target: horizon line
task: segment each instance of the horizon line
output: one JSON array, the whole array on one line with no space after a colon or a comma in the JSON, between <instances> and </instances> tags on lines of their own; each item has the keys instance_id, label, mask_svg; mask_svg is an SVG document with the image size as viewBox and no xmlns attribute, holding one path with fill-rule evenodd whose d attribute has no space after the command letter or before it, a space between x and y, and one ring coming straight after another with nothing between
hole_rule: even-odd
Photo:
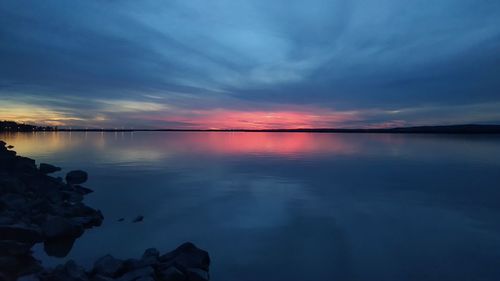
<instances>
[{"instance_id":1,"label":"horizon line","mask_svg":"<svg viewBox=\"0 0 500 281\"><path fill-rule=\"evenodd\" d=\"M221 129L167 128L131 128L129 129L123 128L59 128L56 126L39 126L27 124L17 124L31 129L23 129L19 127L12 130L0 127L0 131L29 132L50 131L55 132L59 131L64 132L139 132L163 132L251 132L299 132L322 133L460 133L464 134L471 133L483 133L492 134L490 133L500 134L500 124L465 124L443 125L427 125L399 127L375 128L286 128L264 129ZM6 122L16 122L14 121L3 121Z\"/></svg>"}]
</instances>

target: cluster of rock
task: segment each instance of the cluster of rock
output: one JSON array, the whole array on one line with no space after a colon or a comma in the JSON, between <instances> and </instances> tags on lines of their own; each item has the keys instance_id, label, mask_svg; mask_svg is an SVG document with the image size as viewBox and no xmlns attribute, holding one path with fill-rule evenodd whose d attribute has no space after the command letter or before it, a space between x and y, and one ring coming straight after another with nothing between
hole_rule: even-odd
<instances>
[{"instance_id":1,"label":"cluster of rock","mask_svg":"<svg viewBox=\"0 0 500 281\"><path fill-rule=\"evenodd\" d=\"M88 271L71 260L64 264L50 270L45 270L37 274L22 277L18 281L109 281L113 280L124 281L204 281L209 280L209 272L208 274L210 259L208 253L198 248L193 243L185 243L173 251L163 255L156 249L152 248L146 250L140 259L131 259L123 260L117 259L110 255L103 256L95 262L92 270Z\"/></svg>"},{"instance_id":2,"label":"cluster of rock","mask_svg":"<svg viewBox=\"0 0 500 281\"><path fill-rule=\"evenodd\" d=\"M127 281L144 280L208 280L209 254L188 242L171 252L161 256L156 249L148 249L141 259L118 260L108 255L98 260L91 271L87 272L73 261L68 262L53 269L44 269L38 260L33 257L31 248L37 243L44 243L44 250L49 256L64 257L69 253L75 240L83 234L85 229L101 225L103 218L102 213L82 203L83 196L93 191L80 185L87 181L87 173L83 171L72 171L66 174L65 180L47 175L62 169L42 162L37 168L35 160L17 155L12 146L6 146L6 142L0 141L0 280L14 280L21 276L20 280L73 280L77 281L118 280Z\"/></svg>"},{"instance_id":3,"label":"cluster of rock","mask_svg":"<svg viewBox=\"0 0 500 281\"><path fill-rule=\"evenodd\" d=\"M82 171L73 171L67 174L66 183L60 178L53 177L46 175L61 169L48 164L41 164L38 168L33 159L16 155L15 151L9 150L12 146L6 147L6 142L0 141L0 272L7 276L16 276L41 270L39 262L32 257L31 247L36 243L44 243L44 249L49 255L62 257L68 253L75 239L82 235L85 229L101 225L103 218L101 212L85 205L82 201L84 195L92 191L79 185L87 180L87 174Z\"/></svg>"}]
</instances>

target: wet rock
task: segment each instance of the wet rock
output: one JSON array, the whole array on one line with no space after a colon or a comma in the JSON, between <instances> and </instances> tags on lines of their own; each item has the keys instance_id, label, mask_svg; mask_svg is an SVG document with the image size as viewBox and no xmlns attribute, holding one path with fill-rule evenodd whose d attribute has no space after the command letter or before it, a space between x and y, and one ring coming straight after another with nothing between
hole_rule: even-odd
<instances>
[{"instance_id":1,"label":"wet rock","mask_svg":"<svg viewBox=\"0 0 500 281\"><path fill-rule=\"evenodd\" d=\"M171 266L167 268L158 272L158 279L161 281L182 281L186 280L186 275L181 271L174 266Z\"/></svg>"},{"instance_id":2,"label":"wet rock","mask_svg":"<svg viewBox=\"0 0 500 281\"><path fill-rule=\"evenodd\" d=\"M187 271L188 280L191 281L205 281L209 280L209 274L207 271L197 268L188 268Z\"/></svg>"},{"instance_id":3,"label":"wet rock","mask_svg":"<svg viewBox=\"0 0 500 281\"><path fill-rule=\"evenodd\" d=\"M94 192L93 190L79 185L75 185L74 188L75 191L83 195L84 195Z\"/></svg>"},{"instance_id":4,"label":"wet rock","mask_svg":"<svg viewBox=\"0 0 500 281\"><path fill-rule=\"evenodd\" d=\"M15 169L18 171L26 173L35 173L37 170L36 163L35 165L35 160L25 157L20 156L16 156L15 161Z\"/></svg>"},{"instance_id":5,"label":"wet rock","mask_svg":"<svg viewBox=\"0 0 500 281\"><path fill-rule=\"evenodd\" d=\"M103 218L103 217L100 211L97 212L91 215L84 217L74 217L70 219L73 223L80 225L81 225L86 228L88 228L101 225Z\"/></svg>"},{"instance_id":6,"label":"wet rock","mask_svg":"<svg viewBox=\"0 0 500 281\"><path fill-rule=\"evenodd\" d=\"M155 281L155 279L153 277L149 276L144 276L146 277L141 277L135 281Z\"/></svg>"},{"instance_id":7,"label":"wet rock","mask_svg":"<svg viewBox=\"0 0 500 281\"><path fill-rule=\"evenodd\" d=\"M42 279L46 280L57 281L85 281L89 280L89 279L83 268L76 264L76 262L70 259L64 266L59 266Z\"/></svg>"},{"instance_id":8,"label":"wet rock","mask_svg":"<svg viewBox=\"0 0 500 281\"><path fill-rule=\"evenodd\" d=\"M12 210L18 210L25 209L27 206L27 201L26 196L16 193L10 193L3 195L0 200L1 201L3 205Z\"/></svg>"},{"instance_id":9,"label":"wet rock","mask_svg":"<svg viewBox=\"0 0 500 281\"><path fill-rule=\"evenodd\" d=\"M124 262L121 260L117 259L110 255L106 255L97 260L94 264L93 271L95 274L107 277L110 277L114 278L118 276L124 269Z\"/></svg>"},{"instance_id":10,"label":"wet rock","mask_svg":"<svg viewBox=\"0 0 500 281\"><path fill-rule=\"evenodd\" d=\"M61 171L61 168L50 164L44 163L40 163L39 166L39 171L44 174L55 173L53 172Z\"/></svg>"},{"instance_id":11,"label":"wet rock","mask_svg":"<svg viewBox=\"0 0 500 281\"><path fill-rule=\"evenodd\" d=\"M199 268L208 271L210 262L210 258L207 252L198 248L193 244L189 242L183 244L173 251L162 256L160 256L160 262L165 263L174 262L180 265L185 268Z\"/></svg>"},{"instance_id":12,"label":"wet rock","mask_svg":"<svg viewBox=\"0 0 500 281\"><path fill-rule=\"evenodd\" d=\"M70 237L66 238L61 238L54 240L48 240L44 242L44 249L45 253L49 256L56 257L61 257L59 258L65 257L68 255L72 248L76 239L77 238Z\"/></svg>"},{"instance_id":13,"label":"wet rock","mask_svg":"<svg viewBox=\"0 0 500 281\"><path fill-rule=\"evenodd\" d=\"M0 256L0 273L6 273L7 276L20 276L27 275L39 272L42 270L40 263L30 255L23 255L21 256ZM12 280L12 278L8 278L7 280Z\"/></svg>"},{"instance_id":14,"label":"wet rock","mask_svg":"<svg viewBox=\"0 0 500 281\"><path fill-rule=\"evenodd\" d=\"M40 280L36 274L31 274L29 275L23 276L17 279L17 281L40 281Z\"/></svg>"},{"instance_id":15,"label":"wet rock","mask_svg":"<svg viewBox=\"0 0 500 281\"><path fill-rule=\"evenodd\" d=\"M147 256L149 257L144 257L140 259L129 259L125 260L124 265L125 271L131 271L146 267L156 267L159 263L159 259L153 256Z\"/></svg>"},{"instance_id":16,"label":"wet rock","mask_svg":"<svg viewBox=\"0 0 500 281\"><path fill-rule=\"evenodd\" d=\"M26 255L30 253L31 249L34 244L32 243L26 243L10 240L0 240L0 253L3 255L8 255L17 256Z\"/></svg>"},{"instance_id":17,"label":"wet rock","mask_svg":"<svg viewBox=\"0 0 500 281\"><path fill-rule=\"evenodd\" d=\"M13 149L15 147L12 145L8 145L7 148L9 149Z\"/></svg>"},{"instance_id":18,"label":"wet rock","mask_svg":"<svg viewBox=\"0 0 500 281\"><path fill-rule=\"evenodd\" d=\"M75 203L83 201L83 195L74 191L63 191L61 192L63 199L63 200Z\"/></svg>"},{"instance_id":19,"label":"wet rock","mask_svg":"<svg viewBox=\"0 0 500 281\"><path fill-rule=\"evenodd\" d=\"M113 281L114 279L112 278L100 275L96 275L94 276L89 280L94 281Z\"/></svg>"},{"instance_id":20,"label":"wet rock","mask_svg":"<svg viewBox=\"0 0 500 281\"><path fill-rule=\"evenodd\" d=\"M81 184L87 181L88 177L87 173L85 171L79 170L73 170L75 171L71 171L66 174L66 182L69 184Z\"/></svg>"},{"instance_id":21,"label":"wet rock","mask_svg":"<svg viewBox=\"0 0 500 281\"><path fill-rule=\"evenodd\" d=\"M48 218L42 227L43 232L45 237L49 240L60 238L67 238L71 237L75 238L81 236L83 233L83 227L74 223L70 220L63 217L54 216Z\"/></svg>"},{"instance_id":22,"label":"wet rock","mask_svg":"<svg viewBox=\"0 0 500 281\"><path fill-rule=\"evenodd\" d=\"M9 240L28 243L34 243L43 241L43 237L41 233L40 229L22 224L16 224L14 225L0 225L0 240Z\"/></svg>"},{"instance_id":23,"label":"wet rock","mask_svg":"<svg viewBox=\"0 0 500 281\"><path fill-rule=\"evenodd\" d=\"M25 189L25 185L18 179L12 177L2 176L4 177L0 177L0 194L3 194L11 192L14 193L20 193L24 191Z\"/></svg>"},{"instance_id":24,"label":"wet rock","mask_svg":"<svg viewBox=\"0 0 500 281\"><path fill-rule=\"evenodd\" d=\"M138 216L132 220L133 223L142 222L144 218L142 215L140 215Z\"/></svg>"},{"instance_id":25,"label":"wet rock","mask_svg":"<svg viewBox=\"0 0 500 281\"><path fill-rule=\"evenodd\" d=\"M140 278L148 277L152 277L155 273L153 268L151 267L142 267L144 268L137 269L126 273L122 276L114 280L123 281L134 281Z\"/></svg>"},{"instance_id":26,"label":"wet rock","mask_svg":"<svg viewBox=\"0 0 500 281\"><path fill-rule=\"evenodd\" d=\"M144 251L146 252L144 252L142 257L143 259L146 258L150 257L159 258L160 253L159 252L156 248L149 248Z\"/></svg>"}]
</instances>

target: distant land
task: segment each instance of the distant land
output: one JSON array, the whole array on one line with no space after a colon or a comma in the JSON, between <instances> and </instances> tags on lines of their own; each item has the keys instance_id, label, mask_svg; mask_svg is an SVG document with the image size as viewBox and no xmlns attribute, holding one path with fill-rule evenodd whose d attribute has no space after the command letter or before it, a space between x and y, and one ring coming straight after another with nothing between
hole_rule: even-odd
<instances>
[{"instance_id":1,"label":"distant land","mask_svg":"<svg viewBox=\"0 0 500 281\"><path fill-rule=\"evenodd\" d=\"M500 134L500 125L482 125L476 124L454 125L432 126L399 127L389 128L369 128L365 129L361 128L308 128L286 129L72 129L47 126L39 126L26 124L22 124L12 121L0 121L0 131L19 132L57 131L60 132L124 132L149 131L160 131L201 132L297 132L320 133L403 133L434 134Z\"/></svg>"}]
</instances>

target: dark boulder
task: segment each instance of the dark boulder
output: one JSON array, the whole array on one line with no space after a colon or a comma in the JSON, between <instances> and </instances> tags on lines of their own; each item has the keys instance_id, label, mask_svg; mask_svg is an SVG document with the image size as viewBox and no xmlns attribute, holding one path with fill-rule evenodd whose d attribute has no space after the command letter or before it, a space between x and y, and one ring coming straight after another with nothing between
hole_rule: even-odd
<instances>
[{"instance_id":1,"label":"dark boulder","mask_svg":"<svg viewBox=\"0 0 500 281\"><path fill-rule=\"evenodd\" d=\"M25 173L35 173L37 169L35 162L35 160L25 157L20 156L16 156L15 161L15 169L18 171Z\"/></svg>"},{"instance_id":2,"label":"dark boulder","mask_svg":"<svg viewBox=\"0 0 500 281\"><path fill-rule=\"evenodd\" d=\"M61 281L85 281L89 280L89 279L83 267L77 265L73 260L69 260L66 264L58 266L53 270L45 276L42 277L42 280Z\"/></svg>"},{"instance_id":3,"label":"dark boulder","mask_svg":"<svg viewBox=\"0 0 500 281\"><path fill-rule=\"evenodd\" d=\"M0 177L0 194L4 194L10 192L16 193L20 193L24 191L26 187L24 183L20 180L13 177L4 176Z\"/></svg>"},{"instance_id":4,"label":"dark boulder","mask_svg":"<svg viewBox=\"0 0 500 281\"><path fill-rule=\"evenodd\" d=\"M83 195L85 195L93 192L93 190L79 185L75 185L74 188L75 191Z\"/></svg>"},{"instance_id":5,"label":"dark boulder","mask_svg":"<svg viewBox=\"0 0 500 281\"><path fill-rule=\"evenodd\" d=\"M34 243L43 241L43 237L41 234L40 230L34 227L23 225L25 224L18 224L14 225L0 225L0 240L11 240L21 242L30 243Z\"/></svg>"},{"instance_id":6,"label":"dark boulder","mask_svg":"<svg viewBox=\"0 0 500 281\"><path fill-rule=\"evenodd\" d=\"M159 280L162 281L184 281L186 280L186 276L184 273L174 266L171 266L167 268L162 270L159 270L158 275Z\"/></svg>"},{"instance_id":7,"label":"dark boulder","mask_svg":"<svg viewBox=\"0 0 500 281\"><path fill-rule=\"evenodd\" d=\"M31 248L34 244L35 243L17 242L19 241L7 240L0 240L0 253L3 255L9 255L18 256L30 254Z\"/></svg>"},{"instance_id":8,"label":"dark boulder","mask_svg":"<svg viewBox=\"0 0 500 281\"><path fill-rule=\"evenodd\" d=\"M49 256L62 258L67 256L71 250L73 246L76 239L77 238L70 237L60 238L52 240L48 240L44 242L44 249L45 253Z\"/></svg>"},{"instance_id":9,"label":"dark boulder","mask_svg":"<svg viewBox=\"0 0 500 281\"><path fill-rule=\"evenodd\" d=\"M71 171L66 174L66 182L69 184L81 184L86 182L88 178L87 172L79 170L73 170L75 171Z\"/></svg>"},{"instance_id":10,"label":"dark boulder","mask_svg":"<svg viewBox=\"0 0 500 281\"><path fill-rule=\"evenodd\" d=\"M126 273L120 277L114 280L125 281L134 281L141 278L150 277L154 276L155 272L153 268L151 267L142 267L144 268L137 269Z\"/></svg>"},{"instance_id":11,"label":"dark boulder","mask_svg":"<svg viewBox=\"0 0 500 281\"><path fill-rule=\"evenodd\" d=\"M33 274L29 275L23 276L17 279L17 281L40 281L39 277L35 274Z\"/></svg>"},{"instance_id":12,"label":"dark boulder","mask_svg":"<svg viewBox=\"0 0 500 281\"><path fill-rule=\"evenodd\" d=\"M82 226L74 223L69 219L63 217L53 216L48 218L42 226L43 233L46 238L50 240L60 238L70 238L70 237L74 238L78 237L82 235L84 230Z\"/></svg>"},{"instance_id":13,"label":"dark boulder","mask_svg":"<svg viewBox=\"0 0 500 281\"><path fill-rule=\"evenodd\" d=\"M50 164L44 163L40 163L39 166L39 171L44 174L55 173L53 172L61 171L61 168L59 167L54 166Z\"/></svg>"},{"instance_id":14,"label":"dark boulder","mask_svg":"<svg viewBox=\"0 0 500 281\"><path fill-rule=\"evenodd\" d=\"M110 255L106 255L97 260L94 264L93 270L92 272L97 275L101 275L101 276L114 278L118 276L123 272L124 266L124 262L121 260L117 259Z\"/></svg>"},{"instance_id":15,"label":"dark boulder","mask_svg":"<svg viewBox=\"0 0 500 281\"><path fill-rule=\"evenodd\" d=\"M146 258L150 257L159 258L160 252L155 248L149 248L145 250L142 257L143 259Z\"/></svg>"},{"instance_id":16,"label":"dark boulder","mask_svg":"<svg viewBox=\"0 0 500 281\"><path fill-rule=\"evenodd\" d=\"M144 218L142 215L140 215L138 216L132 220L133 223L140 222L142 222Z\"/></svg>"},{"instance_id":17,"label":"dark boulder","mask_svg":"<svg viewBox=\"0 0 500 281\"><path fill-rule=\"evenodd\" d=\"M183 244L173 251L162 256L160 256L160 262L165 263L175 263L180 265L185 268L199 268L208 271L210 262L209 253L196 247L193 243L188 242Z\"/></svg>"}]
</instances>

